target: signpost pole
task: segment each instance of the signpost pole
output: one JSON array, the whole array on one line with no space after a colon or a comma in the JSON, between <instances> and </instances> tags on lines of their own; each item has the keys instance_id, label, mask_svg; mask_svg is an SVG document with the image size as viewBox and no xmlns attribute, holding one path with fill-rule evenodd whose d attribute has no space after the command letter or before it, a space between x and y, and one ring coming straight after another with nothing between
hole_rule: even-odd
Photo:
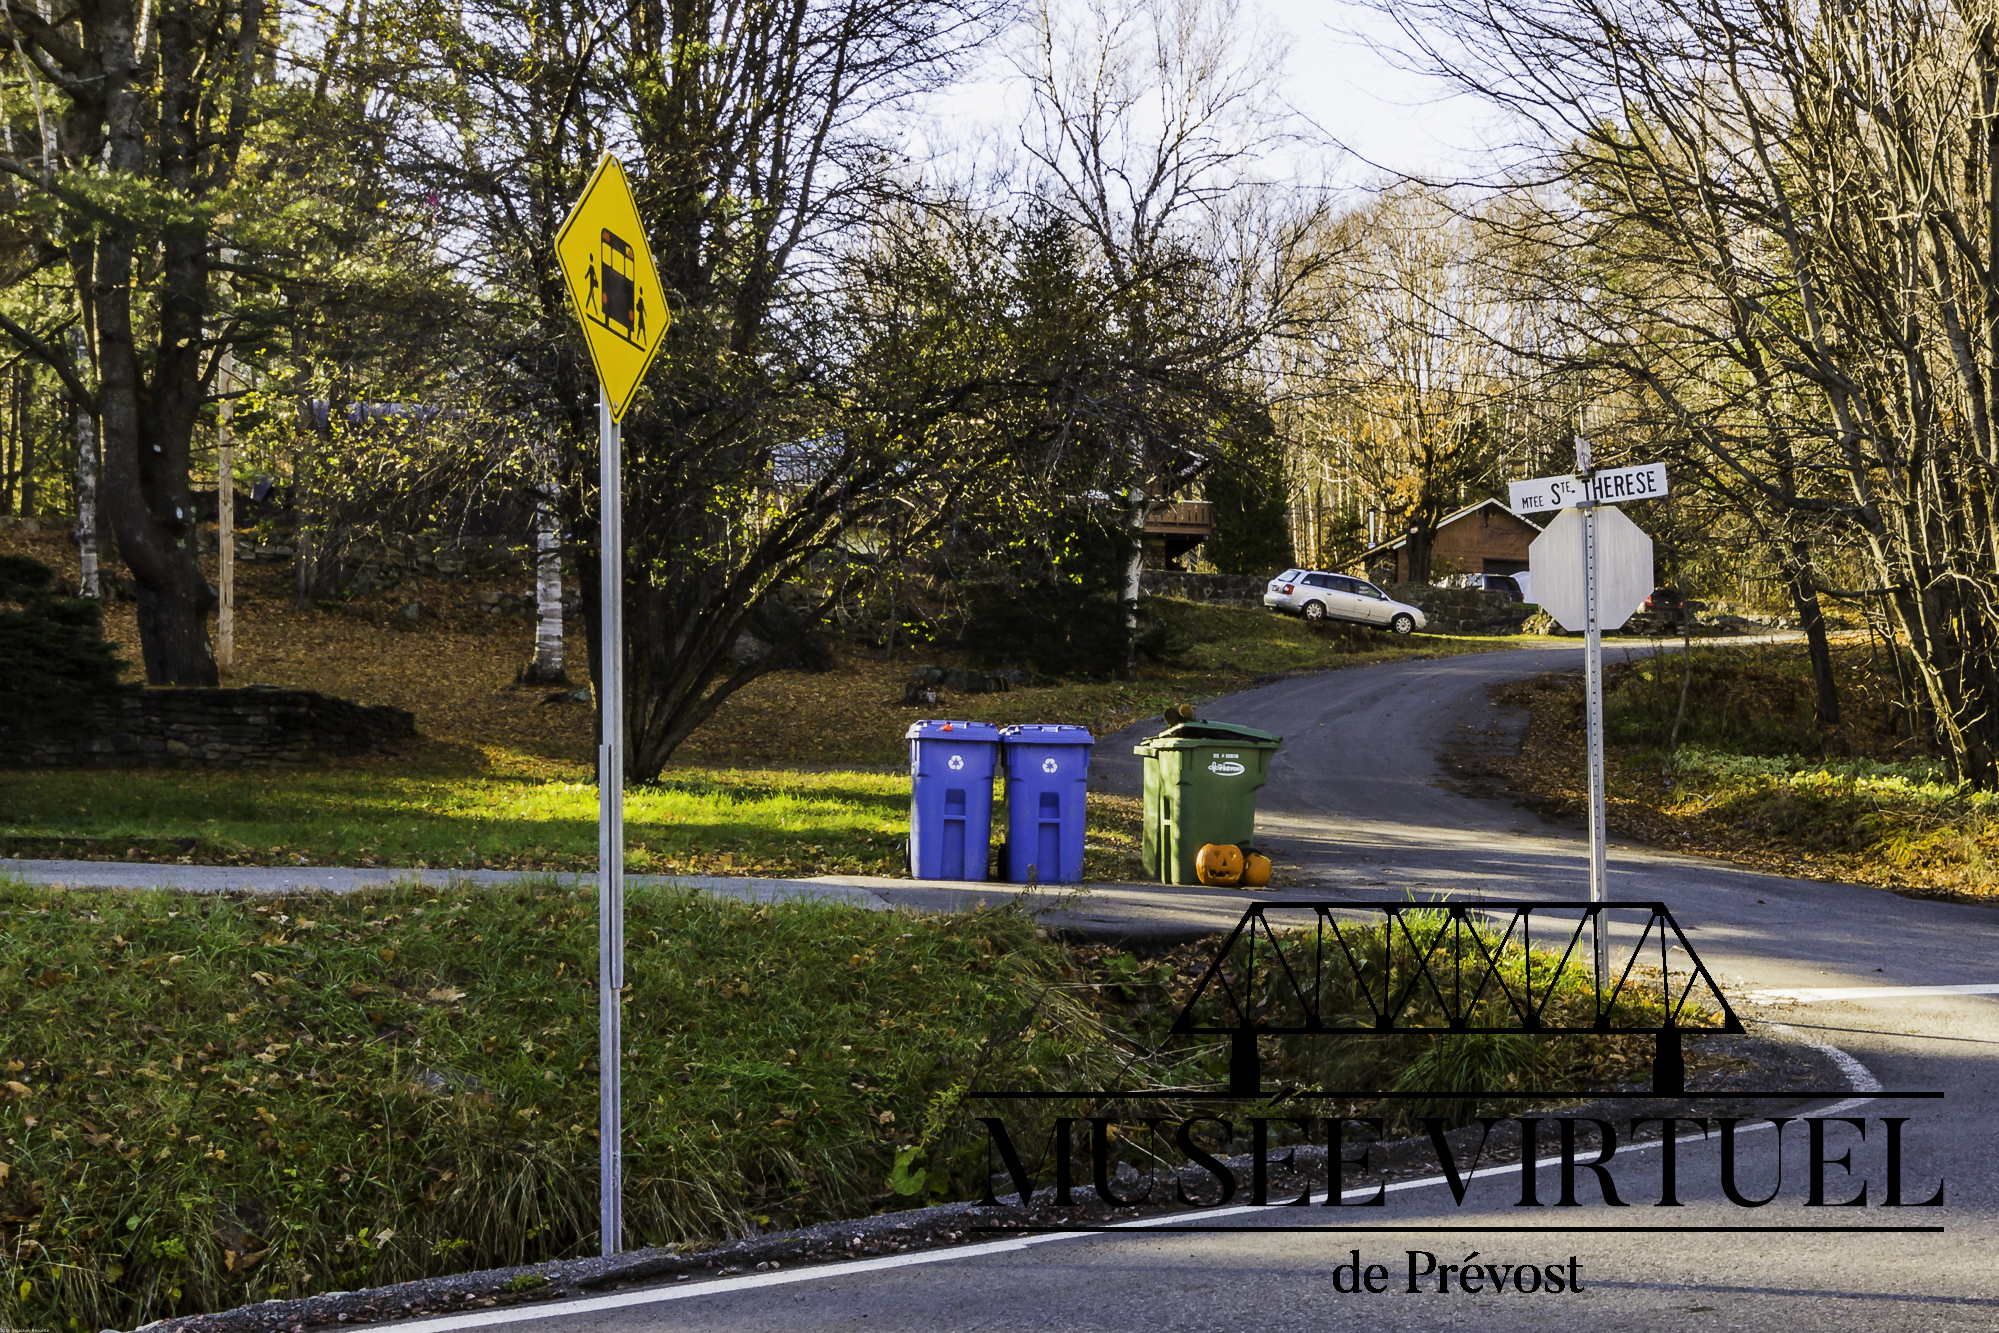
<instances>
[{"instance_id":1,"label":"signpost pole","mask_svg":"<svg viewBox=\"0 0 1999 1333\"><path fill-rule=\"evenodd\" d=\"M622 1243L621 1019L624 972L624 782L625 718L621 492L621 420L659 347L670 316L629 183L619 160L605 151L556 235L556 253L599 384L600 523L599 634L596 657L600 723L599 777L600 1239L604 1256L619 1254Z\"/></svg>"},{"instance_id":2,"label":"signpost pole","mask_svg":"<svg viewBox=\"0 0 1999 1333\"><path fill-rule=\"evenodd\" d=\"M603 1256L619 1254L622 1231L621 1040L621 993L624 985L623 818L623 773L624 727L621 496L621 425L612 415L609 398L600 385L599 429L600 433L600 709L603 733L598 755L600 808L599 847L600 1141L600 1232Z\"/></svg>"},{"instance_id":3,"label":"signpost pole","mask_svg":"<svg viewBox=\"0 0 1999 1333\"><path fill-rule=\"evenodd\" d=\"M1580 507L1583 520L1583 561L1585 600L1586 716L1589 799L1588 824L1589 842L1589 894L1592 904L1606 901L1605 786L1601 637L1599 618L1597 566L1597 506L1591 484L1593 470L1590 444L1579 435L1576 442L1578 471L1584 486L1584 498ZM1607 954L1603 918L1599 912L1593 927L1596 984L1601 992L1606 982Z\"/></svg>"},{"instance_id":4,"label":"signpost pole","mask_svg":"<svg viewBox=\"0 0 1999 1333\"><path fill-rule=\"evenodd\" d=\"M1553 514L1554 519L1529 548L1537 601L1567 630L1583 629L1585 641L1588 784L1589 881L1596 978L1600 989L1608 983L1606 924L1599 905L1607 901L1605 770L1601 630L1622 626L1653 576L1652 540L1617 509L1623 503L1661 498L1668 494L1668 480L1663 463L1596 470L1589 441L1579 434L1575 438L1577 474L1511 482L1509 489L1511 507L1517 515ZM1579 560L1571 556L1571 540L1580 543Z\"/></svg>"}]
</instances>

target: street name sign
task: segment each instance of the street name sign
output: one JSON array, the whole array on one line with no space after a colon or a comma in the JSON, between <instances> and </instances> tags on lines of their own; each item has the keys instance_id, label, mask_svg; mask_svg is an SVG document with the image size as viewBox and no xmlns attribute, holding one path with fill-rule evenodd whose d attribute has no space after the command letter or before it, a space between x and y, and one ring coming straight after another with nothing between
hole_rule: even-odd
<instances>
[{"instance_id":1,"label":"street name sign","mask_svg":"<svg viewBox=\"0 0 1999 1333\"><path fill-rule=\"evenodd\" d=\"M1653 591L1654 555L1652 539L1620 511L1602 507L1595 514L1596 628L1613 630L1623 625ZM1531 578L1537 603L1569 631L1584 631L1588 626L1588 595L1583 546L1584 515L1578 508L1562 510L1529 547Z\"/></svg>"},{"instance_id":2,"label":"street name sign","mask_svg":"<svg viewBox=\"0 0 1999 1333\"><path fill-rule=\"evenodd\" d=\"M1569 474L1509 483L1509 506L1517 516L1558 511L1591 502L1601 505L1660 498L1668 493L1666 468L1662 462L1602 470L1585 479Z\"/></svg>"},{"instance_id":3,"label":"street name sign","mask_svg":"<svg viewBox=\"0 0 1999 1333\"><path fill-rule=\"evenodd\" d=\"M556 236L557 259L578 316L613 421L620 423L670 321L646 237L622 164L607 152L601 159Z\"/></svg>"}]
</instances>

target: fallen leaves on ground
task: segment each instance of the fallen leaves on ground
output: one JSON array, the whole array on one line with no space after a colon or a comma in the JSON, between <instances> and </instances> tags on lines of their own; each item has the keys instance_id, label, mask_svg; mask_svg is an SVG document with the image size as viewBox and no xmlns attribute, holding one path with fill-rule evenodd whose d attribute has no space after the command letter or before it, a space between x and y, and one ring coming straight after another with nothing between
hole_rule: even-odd
<instances>
[{"instance_id":1,"label":"fallen leaves on ground","mask_svg":"<svg viewBox=\"0 0 1999 1333\"><path fill-rule=\"evenodd\" d=\"M1973 805L1941 812L1846 791L1848 808L1814 808L1790 785L1749 779L1678 780L1662 772L1656 751L1611 749L1606 756L1606 821L1610 832L1658 847L1708 856L1763 872L1797 878L1875 885L1913 896L1991 901L1999 892L1990 861L1999 860L1999 824ZM1486 794L1508 793L1543 816L1564 820L1586 820L1588 800L1582 677L1575 673L1559 673L1493 687L1488 693L1495 703L1528 711L1528 726L1517 755L1485 754L1466 764L1463 777Z\"/></svg>"}]
</instances>

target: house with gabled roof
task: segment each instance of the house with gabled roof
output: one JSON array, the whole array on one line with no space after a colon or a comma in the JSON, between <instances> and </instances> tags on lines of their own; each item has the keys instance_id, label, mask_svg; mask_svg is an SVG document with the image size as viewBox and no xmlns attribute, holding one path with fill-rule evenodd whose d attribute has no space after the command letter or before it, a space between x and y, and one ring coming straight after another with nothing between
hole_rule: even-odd
<instances>
[{"instance_id":1,"label":"house with gabled roof","mask_svg":"<svg viewBox=\"0 0 1999 1333\"><path fill-rule=\"evenodd\" d=\"M1499 499L1486 499L1456 511L1442 520L1435 532L1431 549L1430 575L1433 580L1456 574L1513 574L1528 570L1528 547L1543 529L1514 513ZM1342 566L1342 572L1360 575L1380 584L1409 581L1408 535L1399 538L1369 548Z\"/></svg>"}]
</instances>

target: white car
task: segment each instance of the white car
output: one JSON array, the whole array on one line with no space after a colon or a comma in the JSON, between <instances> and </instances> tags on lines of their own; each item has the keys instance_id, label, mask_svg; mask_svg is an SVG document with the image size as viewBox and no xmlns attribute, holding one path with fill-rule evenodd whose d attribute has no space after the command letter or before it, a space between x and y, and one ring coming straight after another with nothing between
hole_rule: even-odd
<instances>
[{"instance_id":1,"label":"white car","mask_svg":"<svg viewBox=\"0 0 1999 1333\"><path fill-rule=\"evenodd\" d=\"M1404 635L1428 624L1422 609L1390 599L1381 589L1364 579L1326 572L1290 569L1271 581L1262 600L1267 610L1298 613L1309 621L1336 620L1385 628Z\"/></svg>"}]
</instances>

